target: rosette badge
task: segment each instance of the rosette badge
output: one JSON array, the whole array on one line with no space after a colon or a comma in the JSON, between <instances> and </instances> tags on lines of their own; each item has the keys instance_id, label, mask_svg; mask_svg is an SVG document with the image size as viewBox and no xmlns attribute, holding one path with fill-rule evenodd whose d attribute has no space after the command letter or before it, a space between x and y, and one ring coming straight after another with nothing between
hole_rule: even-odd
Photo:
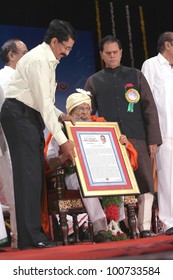
<instances>
[{"instance_id":1,"label":"rosette badge","mask_svg":"<svg viewBox=\"0 0 173 280\"><path fill-rule=\"evenodd\" d=\"M126 89L125 96L126 99L128 103L128 107L127 112L133 112L134 110L134 104L138 103L139 99L140 101L140 96L138 91L132 87L135 85L131 84L126 84L125 89Z\"/></svg>"}]
</instances>

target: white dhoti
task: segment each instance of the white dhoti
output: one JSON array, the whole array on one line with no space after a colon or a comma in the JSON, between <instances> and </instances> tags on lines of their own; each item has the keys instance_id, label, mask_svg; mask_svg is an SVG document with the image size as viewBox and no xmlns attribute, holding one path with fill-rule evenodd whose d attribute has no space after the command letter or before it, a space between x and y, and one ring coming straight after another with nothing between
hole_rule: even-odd
<instances>
[{"instance_id":1,"label":"white dhoti","mask_svg":"<svg viewBox=\"0 0 173 280\"><path fill-rule=\"evenodd\" d=\"M7 237L7 234L5 226L3 214L2 210L2 206L0 202L0 245L2 242L2 245L4 241Z\"/></svg>"},{"instance_id":2,"label":"white dhoti","mask_svg":"<svg viewBox=\"0 0 173 280\"><path fill-rule=\"evenodd\" d=\"M90 219L93 224L96 220L97 220L105 218L106 216L104 212L100 202L98 198L97 197L85 198L84 198L81 193L81 197L86 209ZM67 189L79 189L80 191L80 188L78 180L76 173L74 173L72 174L65 177L65 178Z\"/></svg>"},{"instance_id":3,"label":"white dhoti","mask_svg":"<svg viewBox=\"0 0 173 280\"><path fill-rule=\"evenodd\" d=\"M121 196L121 201L118 209L119 211L119 216L118 221L121 221L125 219L125 215L124 202L124 198L125 197Z\"/></svg>"},{"instance_id":4,"label":"white dhoti","mask_svg":"<svg viewBox=\"0 0 173 280\"><path fill-rule=\"evenodd\" d=\"M85 223L87 223L87 227L88 225L88 214L86 213L81 213L83 214L78 214L77 216L78 226L80 227ZM69 215L67 215L68 232L68 235L70 235L74 232L73 225L73 217ZM59 224L59 215L56 215L56 217Z\"/></svg>"},{"instance_id":5,"label":"white dhoti","mask_svg":"<svg viewBox=\"0 0 173 280\"><path fill-rule=\"evenodd\" d=\"M156 164L158 176L158 196L159 212L159 216L160 220L163 222L164 231L165 231L170 228L173 227L173 138L163 138L163 144L159 147L159 151L156 154Z\"/></svg>"},{"instance_id":6,"label":"white dhoti","mask_svg":"<svg viewBox=\"0 0 173 280\"><path fill-rule=\"evenodd\" d=\"M106 218L106 217L101 205L101 204L98 198L84 198L81 193L81 198L87 211L87 213L78 214L77 219L79 227L86 222L88 222L88 215L93 225L96 221L101 220ZM74 190L78 189L80 190L78 179L76 173L74 173L72 174L65 177L65 178L67 189ZM68 215L67 214L68 232L69 235L73 233L73 221L72 216ZM102 223L103 225L106 224L105 229L106 231L107 227L107 223ZM102 224L101 226L99 221L99 227L103 227ZM57 219L59 222L59 217L57 214ZM93 231L94 229L94 224L93 226Z\"/></svg>"},{"instance_id":7,"label":"white dhoti","mask_svg":"<svg viewBox=\"0 0 173 280\"><path fill-rule=\"evenodd\" d=\"M2 130L1 126L0 125L1 135L1 141L3 136L4 137L3 142L5 145L1 145L0 162L0 197L1 203L9 207L10 218L10 222L12 237L12 241L16 243L17 243L17 232L16 219L15 204L14 193L13 180L13 176L11 162L10 156L8 148L5 137ZM2 140L1 143L2 144Z\"/></svg>"}]
</instances>

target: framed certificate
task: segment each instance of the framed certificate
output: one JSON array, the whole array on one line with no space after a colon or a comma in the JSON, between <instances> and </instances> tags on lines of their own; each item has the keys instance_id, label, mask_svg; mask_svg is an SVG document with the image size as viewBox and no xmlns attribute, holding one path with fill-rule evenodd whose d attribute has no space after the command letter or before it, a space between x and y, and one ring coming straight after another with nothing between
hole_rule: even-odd
<instances>
[{"instance_id":1,"label":"framed certificate","mask_svg":"<svg viewBox=\"0 0 173 280\"><path fill-rule=\"evenodd\" d=\"M119 140L121 133L117 122L78 122L74 125L70 122L65 122L66 131L69 139L75 142L76 162L76 166L78 178L80 183L82 192L84 197L88 197L116 195L132 195L140 193L132 167L125 146L120 144Z\"/></svg>"}]
</instances>

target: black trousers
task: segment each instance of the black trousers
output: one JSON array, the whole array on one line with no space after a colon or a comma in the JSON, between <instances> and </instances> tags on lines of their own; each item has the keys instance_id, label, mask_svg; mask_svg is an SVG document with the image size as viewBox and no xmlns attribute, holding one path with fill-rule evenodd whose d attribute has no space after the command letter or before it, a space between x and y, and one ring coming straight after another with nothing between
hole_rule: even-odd
<instances>
[{"instance_id":1,"label":"black trousers","mask_svg":"<svg viewBox=\"0 0 173 280\"><path fill-rule=\"evenodd\" d=\"M136 171L134 172L140 191L141 194L144 194L149 192L154 193L154 183L153 179L151 162L148 150L147 143L145 140L135 139L130 139L128 140L132 143L138 154L138 167Z\"/></svg>"},{"instance_id":2,"label":"black trousers","mask_svg":"<svg viewBox=\"0 0 173 280\"><path fill-rule=\"evenodd\" d=\"M44 166L44 156L43 152L44 146L44 136L43 132L44 128L44 124L42 119L40 113L21 102L14 99L6 99L2 107L1 114L1 122L9 147L11 157L13 173L14 187L15 201L17 225L18 237L18 246L20 249L24 249L34 245L36 243L47 240L46 236L42 230L41 225L41 193L43 184Z\"/></svg>"}]
</instances>

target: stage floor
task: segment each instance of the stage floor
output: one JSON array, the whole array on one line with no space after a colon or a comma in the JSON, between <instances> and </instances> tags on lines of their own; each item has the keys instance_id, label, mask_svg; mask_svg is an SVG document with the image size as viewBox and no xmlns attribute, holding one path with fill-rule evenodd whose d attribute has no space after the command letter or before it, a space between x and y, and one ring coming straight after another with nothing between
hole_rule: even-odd
<instances>
[{"instance_id":1,"label":"stage floor","mask_svg":"<svg viewBox=\"0 0 173 280\"><path fill-rule=\"evenodd\" d=\"M8 247L3 249L7 250L0 253L0 260L65 260L100 260L117 259L121 260L136 259L164 259L173 260L173 236L166 236L163 234L150 238L144 238L125 240L103 243L96 244L89 242L84 243L80 243L73 245L63 246L61 245L57 247L42 249L36 249L36 248L25 250L12 249Z\"/></svg>"}]
</instances>

